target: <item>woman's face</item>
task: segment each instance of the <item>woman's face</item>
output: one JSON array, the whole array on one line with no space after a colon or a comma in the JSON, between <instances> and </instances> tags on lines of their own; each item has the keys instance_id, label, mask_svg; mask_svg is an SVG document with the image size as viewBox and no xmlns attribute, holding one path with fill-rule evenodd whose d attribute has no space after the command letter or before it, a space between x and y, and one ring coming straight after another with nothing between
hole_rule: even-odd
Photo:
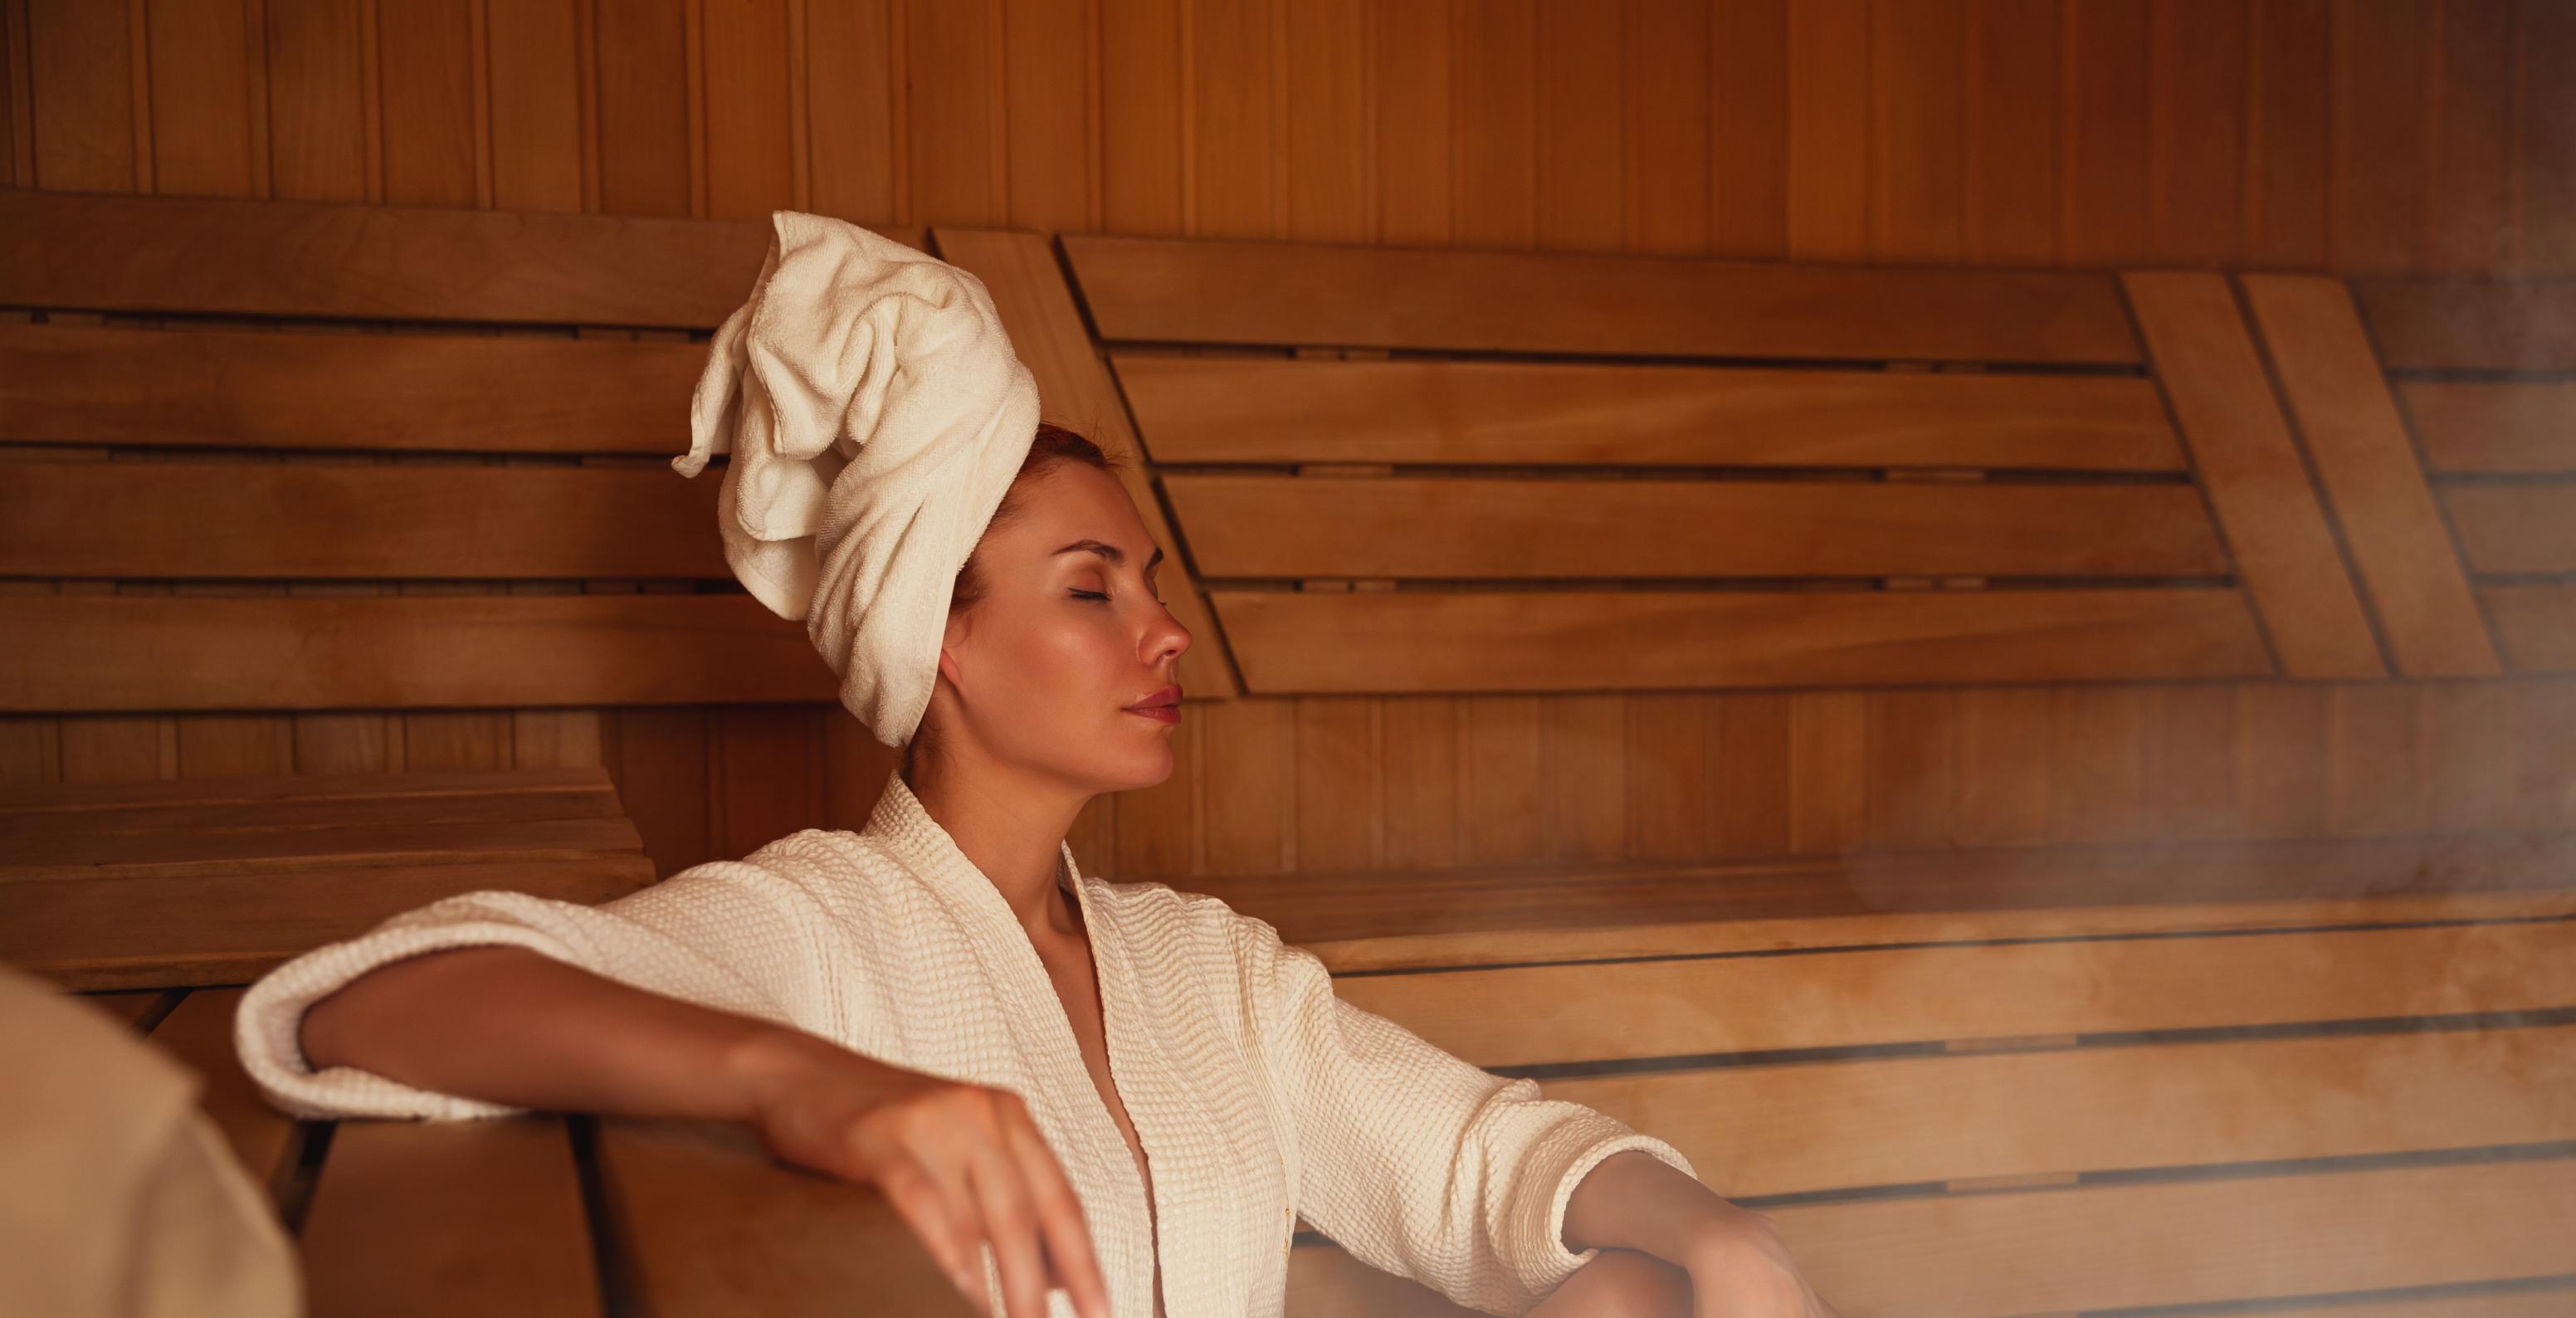
<instances>
[{"instance_id":1,"label":"woman's face","mask_svg":"<svg viewBox=\"0 0 2576 1318\"><path fill-rule=\"evenodd\" d=\"M1019 486L1015 516L988 529L975 552L984 596L948 620L933 708L942 754L982 757L1059 780L1082 793L1116 792L1161 783L1173 770L1172 738L1177 724L1176 663L1192 639L1156 596L1164 558L1114 474L1068 460Z\"/></svg>"}]
</instances>

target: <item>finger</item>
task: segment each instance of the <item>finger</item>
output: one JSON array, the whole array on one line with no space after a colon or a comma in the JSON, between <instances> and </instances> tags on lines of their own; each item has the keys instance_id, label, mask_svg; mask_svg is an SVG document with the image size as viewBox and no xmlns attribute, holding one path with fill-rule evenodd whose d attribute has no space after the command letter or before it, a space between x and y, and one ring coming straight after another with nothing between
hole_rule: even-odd
<instances>
[{"instance_id":1,"label":"finger","mask_svg":"<svg viewBox=\"0 0 2576 1318\"><path fill-rule=\"evenodd\" d=\"M1026 1189L1014 1164L996 1146L985 1146L970 1163L968 1174L1001 1277L1008 1318L1045 1318L1046 1278L1035 1220Z\"/></svg>"},{"instance_id":2,"label":"finger","mask_svg":"<svg viewBox=\"0 0 2576 1318\"><path fill-rule=\"evenodd\" d=\"M1076 1194L1060 1164L1032 1123L1014 1121L1006 1126L1031 1194L1047 1248L1082 1318L1111 1318L1105 1279Z\"/></svg>"},{"instance_id":3,"label":"finger","mask_svg":"<svg viewBox=\"0 0 2576 1318\"><path fill-rule=\"evenodd\" d=\"M980 1228L972 1212L961 1212L963 1205L916 1163L904 1159L881 1169L875 1178L878 1187L963 1297L980 1307L987 1299L975 1247L980 1243Z\"/></svg>"}]
</instances>

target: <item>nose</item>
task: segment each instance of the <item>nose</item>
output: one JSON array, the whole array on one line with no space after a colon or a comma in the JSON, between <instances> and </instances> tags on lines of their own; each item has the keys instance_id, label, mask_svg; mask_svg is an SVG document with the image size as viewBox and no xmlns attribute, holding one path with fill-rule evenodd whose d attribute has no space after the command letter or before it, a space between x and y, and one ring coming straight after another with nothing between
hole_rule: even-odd
<instances>
[{"instance_id":1,"label":"nose","mask_svg":"<svg viewBox=\"0 0 2576 1318\"><path fill-rule=\"evenodd\" d=\"M1176 660L1190 648L1193 638L1192 633L1167 612L1162 612L1148 628L1144 640L1143 653L1149 665L1157 667Z\"/></svg>"}]
</instances>

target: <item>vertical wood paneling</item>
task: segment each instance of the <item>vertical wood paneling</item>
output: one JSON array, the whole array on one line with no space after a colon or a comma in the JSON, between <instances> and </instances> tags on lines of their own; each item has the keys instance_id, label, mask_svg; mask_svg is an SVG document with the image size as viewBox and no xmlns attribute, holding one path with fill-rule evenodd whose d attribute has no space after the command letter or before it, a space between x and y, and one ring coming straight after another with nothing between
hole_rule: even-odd
<instances>
[{"instance_id":1,"label":"vertical wood paneling","mask_svg":"<svg viewBox=\"0 0 2576 1318\"><path fill-rule=\"evenodd\" d=\"M2429 130L2428 227L2424 264L2435 269L2471 272L2498 269L2510 263L2513 246L2513 159L2516 80L2506 72L2515 68L2515 7L2511 0L2444 0L2437 13L2436 64L2431 71L2432 121Z\"/></svg>"},{"instance_id":2,"label":"vertical wood paneling","mask_svg":"<svg viewBox=\"0 0 2576 1318\"><path fill-rule=\"evenodd\" d=\"M891 220L898 216L899 168L896 110L903 68L893 32L893 0L848 0L844 3L817 4L805 3L805 44L800 52L807 121L808 203L815 211L861 222Z\"/></svg>"},{"instance_id":3,"label":"vertical wood paneling","mask_svg":"<svg viewBox=\"0 0 2576 1318\"><path fill-rule=\"evenodd\" d=\"M2520 0L2516 30L2518 60L2513 79L2519 101L2515 243L2512 258L2518 269L2563 272L2576 270L2576 73L2576 8L2557 0Z\"/></svg>"},{"instance_id":4,"label":"vertical wood paneling","mask_svg":"<svg viewBox=\"0 0 2576 1318\"><path fill-rule=\"evenodd\" d=\"M1868 694L1855 691L1799 691L1788 696L1788 844L1798 854L1831 854L1851 850L1866 836L1868 782Z\"/></svg>"},{"instance_id":5,"label":"vertical wood paneling","mask_svg":"<svg viewBox=\"0 0 2576 1318\"><path fill-rule=\"evenodd\" d=\"M1708 36L1709 252L1715 256L1776 257L1787 253L1790 218L1792 81L1788 0L1713 0L1709 8Z\"/></svg>"},{"instance_id":6,"label":"vertical wood paneling","mask_svg":"<svg viewBox=\"0 0 2576 1318\"><path fill-rule=\"evenodd\" d=\"M1611 147L1623 139L1625 34L1622 7L1581 0L1538 0L1534 19L1536 244L1543 251L1616 252L1625 249L1628 199L1624 153Z\"/></svg>"},{"instance_id":7,"label":"vertical wood paneling","mask_svg":"<svg viewBox=\"0 0 2576 1318\"><path fill-rule=\"evenodd\" d=\"M1962 164L1963 255L1972 262L2036 265L2052 264L2059 256L2057 114L2059 43L2056 0L1974 0L1969 9L1969 30L1964 46L1965 125Z\"/></svg>"},{"instance_id":8,"label":"vertical wood paneling","mask_svg":"<svg viewBox=\"0 0 2576 1318\"><path fill-rule=\"evenodd\" d=\"M1647 255L1698 255L1709 249L1713 133L1742 130L1747 126L1712 114L1710 8L1699 0L1633 0L1627 12L1626 82L1629 101L1622 141L1628 249ZM1734 185L1743 175L1731 170L1722 176Z\"/></svg>"},{"instance_id":9,"label":"vertical wood paneling","mask_svg":"<svg viewBox=\"0 0 2576 1318\"><path fill-rule=\"evenodd\" d=\"M2142 261L2151 249L2148 227L2151 212L2148 162L2147 63L2142 54L2150 49L2147 0L2082 0L2065 5L2061 17L2061 231L2069 260L2078 265L2106 265Z\"/></svg>"},{"instance_id":10,"label":"vertical wood paneling","mask_svg":"<svg viewBox=\"0 0 2576 1318\"><path fill-rule=\"evenodd\" d=\"M581 118L582 80L579 75L582 32L575 0L516 0L486 7L493 205L505 209L576 212L583 208L584 148Z\"/></svg>"},{"instance_id":11,"label":"vertical wood paneling","mask_svg":"<svg viewBox=\"0 0 2576 1318\"><path fill-rule=\"evenodd\" d=\"M903 58L914 75L906 79L905 119L910 190L906 219L915 224L1000 227L1005 211L1000 85L1002 38L997 5L981 0L906 0L904 20L906 46Z\"/></svg>"},{"instance_id":12,"label":"vertical wood paneling","mask_svg":"<svg viewBox=\"0 0 2576 1318\"><path fill-rule=\"evenodd\" d=\"M284 200L357 201L366 197L368 146L359 0L266 0L266 46L272 195Z\"/></svg>"},{"instance_id":13,"label":"vertical wood paneling","mask_svg":"<svg viewBox=\"0 0 2576 1318\"><path fill-rule=\"evenodd\" d=\"M1202 872L1233 874L1281 872L1297 865L1292 819L1298 806L1292 790L1295 759L1295 701L1285 699L1248 698L1205 705L1201 771Z\"/></svg>"},{"instance_id":14,"label":"vertical wood paneling","mask_svg":"<svg viewBox=\"0 0 2576 1318\"><path fill-rule=\"evenodd\" d=\"M252 112L265 87L265 73L255 65L264 44L247 23L249 11L242 0L153 0L146 6L149 91L155 189L162 194L237 196L255 193L255 141L263 142Z\"/></svg>"},{"instance_id":15,"label":"vertical wood paneling","mask_svg":"<svg viewBox=\"0 0 2576 1318\"><path fill-rule=\"evenodd\" d=\"M1542 853L1553 860L1614 861L1625 857L1627 838L1628 749L1626 743L1626 696L1617 693L1545 696L1541 706L1540 811Z\"/></svg>"},{"instance_id":16,"label":"vertical wood paneling","mask_svg":"<svg viewBox=\"0 0 2576 1318\"><path fill-rule=\"evenodd\" d=\"M595 111L599 209L610 214L682 216L691 212L690 135L685 14L681 0L591 0L595 5Z\"/></svg>"},{"instance_id":17,"label":"vertical wood paneling","mask_svg":"<svg viewBox=\"0 0 2576 1318\"><path fill-rule=\"evenodd\" d=\"M1637 693L1627 699L1628 854L1641 859L1689 858L1711 854L1711 809L1718 766L1713 762L1713 706L1709 696L1693 693Z\"/></svg>"},{"instance_id":18,"label":"vertical wood paneling","mask_svg":"<svg viewBox=\"0 0 2576 1318\"><path fill-rule=\"evenodd\" d=\"M1301 870L1366 868L1377 863L1381 833L1375 699L1363 697L1301 697L1294 700L1295 744L1295 843Z\"/></svg>"},{"instance_id":19,"label":"vertical wood paneling","mask_svg":"<svg viewBox=\"0 0 2576 1318\"><path fill-rule=\"evenodd\" d=\"M2045 687L1972 688L1959 693L1958 774L1955 801L1955 837L1962 846L1999 846L2038 842L2048 837L2053 774L2051 756L2051 694Z\"/></svg>"},{"instance_id":20,"label":"vertical wood paneling","mask_svg":"<svg viewBox=\"0 0 2576 1318\"><path fill-rule=\"evenodd\" d=\"M1446 0L1383 0L1373 11L1372 73L1376 92L1372 125L1377 157L1376 241L1397 246L1446 246L1453 237L1452 80L1453 45Z\"/></svg>"},{"instance_id":21,"label":"vertical wood paneling","mask_svg":"<svg viewBox=\"0 0 2576 1318\"><path fill-rule=\"evenodd\" d=\"M2248 62L2250 87L2243 204L2246 256L2255 265L2283 268L2320 268L2328 259L2330 13L2326 0L2255 0Z\"/></svg>"},{"instance_id":22,"label":"vertical wood paneling","mask_svg":"<svg viewBox=\"0 0 2576 1318\"><path fill-rule=\"evenodd\" d=\"M1459 859L1462 784L1466 774L1459 756L1461 703L1455 697L1435 696L1384 696L1379 702L1385 864L1393 867L1427 868L1454 865Z\"/></svg>"},{"instance_id":23,"label":"vertical wood paneling","mask_svg":"<svg viewBox=\"0 0 2576 1318\"><path fill-rule=\"evenodd\" d=\"M2152 11L2149 144L2150 249L2162 259L2221 265L2241 259L2243 161L2241 147L2246 135L2248 10L2176 0L2158 0Z\"/></svg>"},{"instance_id":24,"label":"vertical wood paneling","mask_svg":"<svg viewBox=\"0 0 2576 1318\"><path fill-rule=\"evenodd\" d=\"M1206 0L1193 6L1188 24L1190 71L1189 169L1192 234L1213 237L1268 237L1281 233L1287 204L1281 186L1287 134L1279 110L1281 48L1274 36L1281 0Z\"/></svg>"},{"instance_id":25,"label":"vertical wood paneling","mask_svg":"<svg viewBox=\"0 0 2576 1318\"><path fill-rule=\"evenodd\" d=\"M1963 206L1961 189L1964 112L1961 77L1964 54L1962 16L1959 6L1919 4L1908 0L1875 0L1870 19L1870 168L1877 181L1871 195L1871 249L1875 259L1909 262L1951 262L1961 255Z\"/></svg>"},{"instance_id":26,"label":"vertical wood paneling","mask_svg":"<svg viewBox=\"0 0 2576 1318\"><path fill-rule=\"evenodd\" d=\"M1376 171L1371 129L1374 88L1370 58L1371 6L1361 0L1304 0L1283 6L1286 42L1282 64L1287 111L1282 124L1286 161L1284 236L1309 241L1360 243L1370 241Z\"/></svg>"},{"instance_id":27,"label":"vertical wood paneling","mask_svg":"<svg viewBox=\"0 0 2576 1318\"><path fill-rule=\"evenodd\" d=\"M1463 729L1460 773L1463 793L1461 863L1537 861L1546 853L1542 811L1544 737L1541 698L1525 696L1473 697L1462 702Z\"/></svg>"},{"instance_id":28,"label":"vertical wood paneling","mask_svg":"<svg viewBox=\"0 0 2576 1318\"><path fill-rule=\"evenodd\" d=\"M1876 156L1871 141L1872 68L1871 7L1868 0L1804 0L1787 10L1787 254L1798 259L1861 260L1868 255L1871 206L1871 165Z\"/></svg>"},{"instance_id":29,"label":"vertical wood paneling","mask_svg":"<svg viewBox=\"0 0 2576 1318\"><path fill-rule=\"evenodd\" d=\"M145 185L138 168L136 101L136 37L127 5L106 0L25 0L29 52L31 145L36 186L61 191L131 192Z\"/></svg>"},{"instance_id":30,"label":"vertical wood paneling","mask_svg":"<svg viewBox=\"0 0 2576 1318\"><path fill-rule=\"evenodd\" d=\"M485 138L476 86L480 53L474 39L471 0L375 0L382 82L384 201L406 205L471 206L480 203L478 151Z\"/></svg>"},{"instance_id":31,"label":"vertical wood paneling","mask_svg":"<svg viewBox=\"0 0 2576 1318\"><path fill-rule=\"evenodd\" d=\"M2339 270L2402 271L2415 264L2425 226L2428 98L2425 61L2434 29L2431 7L2416 0L2337 0L2329 75L2334 116L2331 201L2332 258Z\"/></svg>"},{"instance_id":32,"label":"vertical wood paneling","mask_svg":"<svg viewBox=\"0 0 2576 1318\"><path fill-rule=\"evenodd\" d=\"M1792 796L1790 695L1778 693L1729 693L1712 696L1711 759L1716 768L1712 775L1712 852L1722 856L1780 856L1791 851Z\"/></svg>"},{"instance_id":33,"label":"vertical wood paneling","mask_svg":"<svg viewBox=\"0 0 2576 1318\"><path fill-rule=\"evenodd\" d=\"M708 214L711 218L764 220L772 210L796 207L796 167L793 146L788 0L706 0L704 51L704 143Z\"/></svg>"},{"instance_id":34,"label":"vertical wood paneling","mask_svg":"<svg viewBox=\"0 0 2576 1318\"><path fill-rule=\"evenodd\" d=\"M1458 6L1453 11L1455 54L1453 69L1456 245L1471 248L1527 250L1536 245L1535 0L1486 0Z\"/></svg>"},{"instance_id":35,"label":"vertical wood paneling","mask_svg":"<svg viewBox=\"0 0 2576 1318\"><path fill-rule=\"evenodd\" d=\"M1097 229L1099 216L1092 189L1098 172L1091 154L1101 137L1095 118L1093 20L1090 4L1064 0L1009 0L1004 9L1005 156L1008 163L1008 219L1012 227L1045 231Z\"/></svg>"},{"instance_id":36,"label":"vertical wood paneling","mask_svg":"<svg viewBox=\"0 0 2576 1318\"><path fill-rule=\"evenodd\" d=\"M1107 232L1167 236L1183 232L1182 27L1179 16L1182 0L1099 0L1101 106L1100 161L1102 221Z\"/></svg>"}]
</instances>

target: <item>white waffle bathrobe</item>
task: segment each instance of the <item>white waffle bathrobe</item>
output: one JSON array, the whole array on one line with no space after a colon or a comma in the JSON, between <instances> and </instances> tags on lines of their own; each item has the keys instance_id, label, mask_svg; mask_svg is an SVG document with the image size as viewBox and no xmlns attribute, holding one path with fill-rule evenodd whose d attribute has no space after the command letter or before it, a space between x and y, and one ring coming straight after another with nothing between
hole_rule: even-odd
<instances>
[{"instance_id":1,"label":"white waffle bathrobe","mask_svg":"<svg viewBox=\"0 0 2576 1318\"><path fill-rule=\"evenodd\" d=\"M463 1118L511 1114L519 1109L414 1088L350 1067L311 1072L297 1044L301 1012L363 971L435 947L512 943L650 991L789 1024L895 1065L1019 1092L1078 1193L1118 1318L1149 1318L1158 1258L1169 1318L1276 1318L1282 1311L1288 1250L1298 1215L1369 1265L1412 1278L1486 1313L1522 1313L1591 1258L1561 1244L1564 1207L1579 1179L1610 1153L1639 1148L1691 1174L1680 1152L1588 1107L1540 1097L1536 1081L1500 1079L1335 996L1321 961L1213 897L1081 876L1067 846L1058 880L1078 897L1092 944L1113 1076L1148 1159L1157 1202L1151 1214L1136 1163L1095 1088L1052 982L1008 905L897 775L860 832L804 830L770 843L742 861L710 861L598 908L504 892L468 893L429 904L282 965L252 987L239 1013L237 1044L247 1070L276 1105L301 1116ZM1050 1296L1050 1315L1072 1318L1068 1294Z\"/></svg>"}]
</instances>

